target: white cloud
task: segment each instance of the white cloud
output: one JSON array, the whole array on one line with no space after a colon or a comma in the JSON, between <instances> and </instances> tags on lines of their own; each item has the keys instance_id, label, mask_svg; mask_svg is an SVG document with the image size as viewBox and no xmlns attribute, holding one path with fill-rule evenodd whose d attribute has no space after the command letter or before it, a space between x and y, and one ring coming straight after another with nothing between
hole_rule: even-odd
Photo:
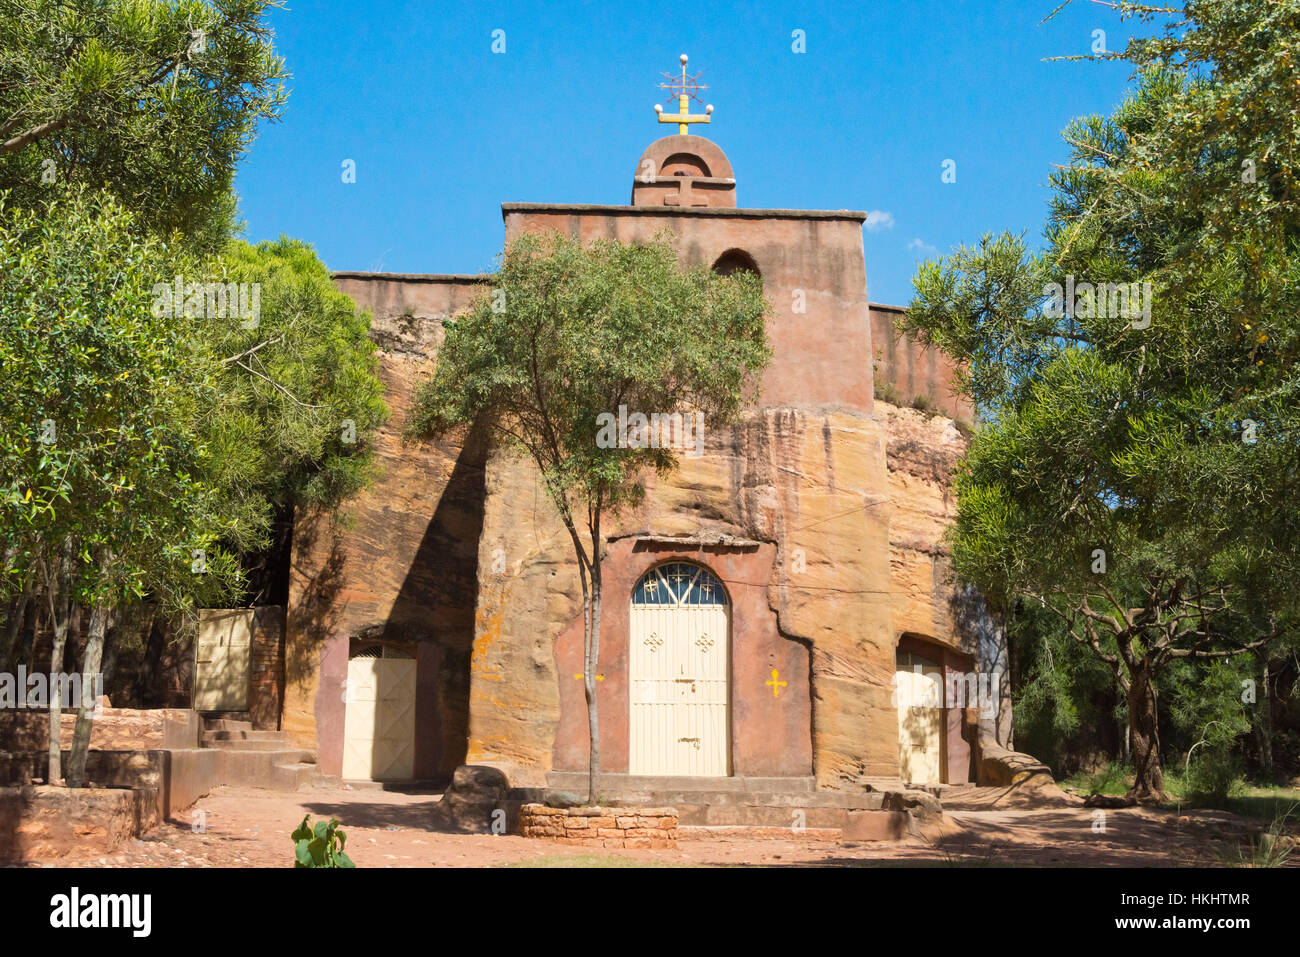
<instances>
[{"instance_id":1,"label":"white cloud","mask_svg":"<svg viewBox=\"0 0 1300 957\"><path fill-rule=\"evenodd\" d=\"M892 229L894 225L894 218L891 212L877 210L873 210L867 213L865 221L865 228L870 232Z\"/></svg>"},{"instance_id":2,"label":"white cloud","mask_svg":"<svg viewBox=\"0 0 1300 957\"><path fill-rule=\"evenodd\" d=\"M908 250L913 250L925 255L934 255L938 253L938 249L919 238L915 238L909 242L907 246Z\"/></svg>"}]
</instances>

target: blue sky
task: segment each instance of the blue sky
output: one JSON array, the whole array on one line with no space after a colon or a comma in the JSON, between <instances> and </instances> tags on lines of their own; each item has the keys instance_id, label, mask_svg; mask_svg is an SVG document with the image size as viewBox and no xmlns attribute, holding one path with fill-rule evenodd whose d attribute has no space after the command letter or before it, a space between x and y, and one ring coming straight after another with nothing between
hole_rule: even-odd
<instances>
[{"instance_id":1,"label":"blue sky","mask_svg":"<svg viewBox=\"0 0 1300 957\"><path fill-rule=\"evenodd\" d=\"M843 3L568 2L401 2L394 0L292 0L270 19L292 78L284 118L261 129L235 184L251 242L286 234L311 242L331 270L454 273L490 271L503 242L501 201L626 204L637 160L648 142L673 129L656 124L652 105L665 99L657 85L685 51L715 110L710 127L695 127L724 148L736 172L739 204L747 207L875 210L864 238L870 299L906 305L917 261L1006 228L1040 240L1051 165L1067 158L1059 133L1074 116L1110 111L1132 82L1125 63L1043 62L1045 57L1087 53L1102 29L1108 50L1122 49L1137 26L1104 6L1078 0L1055 20L1039 25L1058 0L859 0ZM940 182L945 159L955 160L957 183ZM505 53L492 53L493 30L505 30ZM342 163L356 163L356 183L342 182ZM806 53L792 52L794 30L804 31Z\"/></svg>"}]
</instances>

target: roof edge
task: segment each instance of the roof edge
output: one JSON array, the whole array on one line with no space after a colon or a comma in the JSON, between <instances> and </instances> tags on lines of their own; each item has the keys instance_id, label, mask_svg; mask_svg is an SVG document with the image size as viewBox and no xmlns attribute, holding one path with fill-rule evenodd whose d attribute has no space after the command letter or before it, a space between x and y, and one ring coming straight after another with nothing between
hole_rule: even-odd
<instances>
[{"instance_id":1,"label":"roof edge","mask_svg":"<svg viewBox=\"0 0 1300 957\"><path fill-rule=\"evenodd\" d=\"M412 282L482 284L491 280L491 274L419 274L340 270L330 272L331 279L395 280Z\"/></svg>"},{"instance_id":2,"label":"roof edge","mask_svg":"<svg viewBox=\"0 0 1300 957\"><path fill-rule=\"evenodd\" d=\"M865 222L867 212L851 210L816 210L702 207L642 206L591 204L564 204L508 202L501 204L503 219L508 213L525 212L552 212L576 214L608 214L663 216L689 216L735 218L768 218L846 220Z\"/></svg>"}]
</instances>

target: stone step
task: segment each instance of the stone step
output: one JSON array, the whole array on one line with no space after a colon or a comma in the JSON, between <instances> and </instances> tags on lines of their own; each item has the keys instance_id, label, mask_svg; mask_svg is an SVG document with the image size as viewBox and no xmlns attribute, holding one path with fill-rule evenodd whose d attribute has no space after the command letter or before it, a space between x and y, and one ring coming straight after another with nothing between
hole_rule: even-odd
<instances>
[{"instance_id":1,"label":"stone step","mask_svg":"<svg viewBox=\"0 0 1300 957\"><path fill-rule=\"evenodd\" d=\"M817 791L797 793L769 792L761 791L746 793L696 791L656 791L649 794L650 800L624 800L618 795L608 796L617 803L680 806L701 805L721 808L768 807L780 809L836 808L840 809L881 810L886 804L887 796L879 792L849 792Z\"/></svg>"},{"instance_id":2,"label":"stone step","mask_svg":"<svg viewBox=\"0 0 1300 957\"><path fill-rule=\"evenodd\" d=\"M939 799L945 811L978 810L988 810L996 808L1016 789L1012 786L992 787L961 786L946 788L940 794Z\"/></svg>"},{"instance_id":3,"label":"stone step","mask_svg":"<svg viewBox=\"0 0 1300 957\"><path fill-rule=\"evenodd\" d=\"M287 733L279 731L219 730L203 732L201 743L203 747L221 748L241 750L284 750L289 743Z\"/></svg>"},{"instance_id":4,"label":"stone step","mask_svg":"<svg viewBox=\"0 0 1300 957\"><path fill-rule=\"evenodd\" d=\"M844 831L839 828L807 828L795 835L789 828L752 826L691 826L678 824L677 835L678 841L701 840L786 840L800 843L809 842L838 842L844 839Z\"/></svg>"},{"instance_id":5,"label":"stone step","mask_svg":"<svg viewBox=\"0 0 1300 957\"><path fill-rule=\"evenodd\" d=\"M216 741L204 741L201 747L238 751L261 751L272 752L285 750L288 744L287 740L218 740Z\"/></svg>"},{"instance_id":6,"label":"stone step","mask_svg":"<svg viewBox=\"0 0 1300 957\"><path fill-rule=\"evenodd\" d=\"M742 794L780 794L805 793L817 791L814 777L742 777L646 776L619 774L601 774L599 789L602 795L610 796L626 794L637 800L642 800L642 795L673 793ZM552 771L546 776L549 788L586 795L588 779L586 772Z\"/></svg>"},{"instance_id":7,"label":"stone step","mask_svg":"<svg viewBox=\"0 0 1300 957\"><path fill-rule=\"evenodd\" d=\"M226 784L232 786L246 786L277 790L296 790L305 783L311 783L311 776L316 773L315 753L303 750L242 750L224 749L223 764ZM297 765L304 765L312 770L304 774Z\"/></svg>"},{"instance_id":8,"label":"stone step","mask_svg":"<svg viewBox=\"0 0 1300 957\"><path fill-rule=\"evenodd\" d=\"M318 769L315 763L297 762L298 763L282 764L274 766L272 779L276 789L293 791L300 790L314 785L318 773Z\"/></svg>"},{"instance_id":9,"label":"stone step","mask_svg":"<svg viewBox=\"0 0 1300 957\"><path fill-rule=\"evenodd\" d=\"M250 729L213 729L205 730L203 734L203 740L259 740L284 741L288 739L288 732L273 730L256 730Z\"/></svg>"},{"instance_id":10,"label":"stone step","mask_svg":"<svg viewBox=\"0 0 1300 957\"><path fill-rule=\"evenodd\" d=\"M204 731L252 731L252 721L222 718L203 718Z\"/></svg>"},{"instance_id":11,"label":"stone step","mask_svg":"<svg viewBox=\"0 0 1300 957\"><path fill-rule=\"evenodd\" d=\"M679 822L682 826L731 827L762 827L783 829L793 837L796 828L819 828L848 829L853 821L861 820L872 826L887 827L889 821L909 819L907 812L889 811L873 808L856 808L825 806L712 805L676 804Z\"/></svg>"}]
</instances>

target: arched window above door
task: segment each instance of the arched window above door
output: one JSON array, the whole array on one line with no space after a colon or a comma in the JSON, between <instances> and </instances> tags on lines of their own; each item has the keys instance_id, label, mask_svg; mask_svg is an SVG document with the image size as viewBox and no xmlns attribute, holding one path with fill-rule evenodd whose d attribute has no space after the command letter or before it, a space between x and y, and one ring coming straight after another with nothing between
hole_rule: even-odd
<instances>
[{"instance_id":1,"label":"arched window above door","mask_svg":"<svg viewBox=\"0 0 1300 957\"><path fill-rule=\"evenodd\" d=\"M656 566L648 571L637 584L633 593L633 605L691 606L696 605L728 605L728 598L722 582L707 569L702 566L685 562L672 562Z\"/></svg>"}]
</instances>

